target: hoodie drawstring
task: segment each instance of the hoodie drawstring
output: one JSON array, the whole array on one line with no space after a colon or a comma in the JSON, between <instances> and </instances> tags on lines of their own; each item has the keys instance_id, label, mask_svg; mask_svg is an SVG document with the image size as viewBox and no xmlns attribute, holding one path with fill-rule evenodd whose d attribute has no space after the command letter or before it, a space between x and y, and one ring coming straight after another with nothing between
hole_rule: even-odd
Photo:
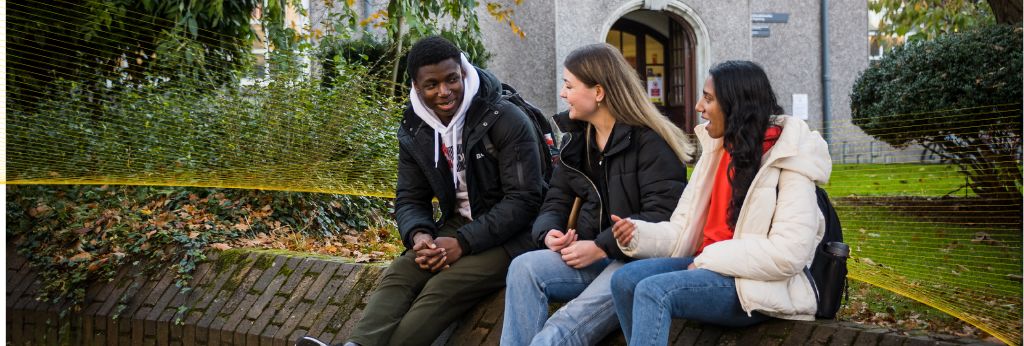
<instances>
[{"instance_id":1,"label":"hoodie drawstring","mask_svg":"<svg viewBox=\"0 0 1024 346\"><path fill-rule=\"evenodd\" d=\"M450 144L452 142L452 152L445 151L446 160L448 160L451 169L453 173L453 182L456 187L458 187L458 174L455 174L458 169L459 160L458 155L458 147L459 143L458 141L460 128L456 127L451 132ZM439 155L441 142L440 132L435 129L434 134L435 147L434 148L434 158L435 168L438 168Z\"/></svg>"},{"instance_id":2,"label":"hoodie drawstring","mask_svg":"<svg viewBox=\"0 0 1024 346\"><path fill-rule=\"evenodd\" d=\"M455 186L457 190L459 186L458 175L458 168L459 160L458 149L459 141L458 143L459 133L462 127L457 127L451 131L452 135L451 141L453 149L450 155L452 158L452 171L457 174L452 174L454 187Z\"/></svg>"}]
</instances>

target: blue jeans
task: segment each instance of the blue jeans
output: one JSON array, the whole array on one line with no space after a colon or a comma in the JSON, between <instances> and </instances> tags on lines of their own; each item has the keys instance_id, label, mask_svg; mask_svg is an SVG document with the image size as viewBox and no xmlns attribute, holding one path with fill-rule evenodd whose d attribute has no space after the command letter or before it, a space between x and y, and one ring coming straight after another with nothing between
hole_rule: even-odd
<instances>
[{"instance_id":1,"label":"blue jeans","mask_svg":"<svg viewBox=\"0 0 1024 346\"><path fill-rule=\"evenodd\" d=\"M645 259L629 263L612 276L612 289L615 307L623 332L630 345L664 345L668 343L670 326L673 318L682 318L730 327L739 327L753 325L769 318L756 312L749 315L741 309L735 286L735 279L704 269L687 270L687 266L694 261L692 257L680 258L663 258Z\"/></svg>"},{"instance_id":2,"label":"blue jeans","mask_svg":"<svg viewBox=\"0 0 1024 346\"><path fill-rule=\"evenodd\" d=\"M583 269L575 269L565 264L558 253L545 249L530 252L519 256L512 261L507 278L504 318L500 345L594 345L618 326L612 300L610 282L613 273L622 266L622 262L603 259ZM549 302L569 302L548 318Z\"/></svg>"}]
</instances>

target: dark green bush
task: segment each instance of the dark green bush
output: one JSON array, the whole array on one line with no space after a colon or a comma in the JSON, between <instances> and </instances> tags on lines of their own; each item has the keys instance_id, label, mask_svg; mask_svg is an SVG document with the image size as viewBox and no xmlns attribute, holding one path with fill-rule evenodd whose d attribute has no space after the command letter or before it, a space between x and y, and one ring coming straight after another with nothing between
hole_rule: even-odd
<instances>
[{"instance_id":1,"label":"dark green bush","mask_svg":"<svg viewBox=\"0 0 1024 346\"><path fill-rule=\"evenodd\" d=\"M968 176L970 189L983 197L1021 199L1021 174L1022 30L1020 26L994 25L941 36L931 41L915 41L899 47L863 72L855 84L851 96L852 121L869 135L897 147L919 144L939 149L939 154L959 165Z\"/></svg>"}]
</instances>

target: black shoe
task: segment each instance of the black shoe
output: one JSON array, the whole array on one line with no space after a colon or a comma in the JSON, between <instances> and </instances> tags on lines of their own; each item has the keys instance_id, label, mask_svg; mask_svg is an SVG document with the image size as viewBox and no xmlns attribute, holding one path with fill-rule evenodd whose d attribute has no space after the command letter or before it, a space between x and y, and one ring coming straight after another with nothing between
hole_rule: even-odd
<instances>
[{"instance_id":1,"label":"black shoe","mask_svg":"<svg viewBox=\"0 0 1024 346\"><path fill-rule=\"evenodd\" d=\"M295 346L330 346L329 344L307 335L299 339L295 344Z\"/></svg>"}]
</instances>

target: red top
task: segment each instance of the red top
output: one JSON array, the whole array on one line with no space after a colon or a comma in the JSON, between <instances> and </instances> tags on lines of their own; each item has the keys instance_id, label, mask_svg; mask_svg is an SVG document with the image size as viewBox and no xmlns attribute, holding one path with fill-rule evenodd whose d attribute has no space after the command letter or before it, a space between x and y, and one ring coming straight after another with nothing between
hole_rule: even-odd
<instances>
[{"instance_id":1,"label":"red top","mask_svg":"<svg viewBox=\"0 0 1024 346\"><path fill-rule=\"evenodd\" d=\"M722 157L715 174L712 188L707 220L703 231L704 237L702 244L695 253L699 255L705 247L719 241L732 239L734 230L728 226L727 220L728 216L728 209L732 196L732 187L726 175L727 168L731 160L731 155L724 149ZM782 128L778 126L772 126L766 131L763 146L763 152L770 150L781 134Z\"/></svg>"}]
</instances>

